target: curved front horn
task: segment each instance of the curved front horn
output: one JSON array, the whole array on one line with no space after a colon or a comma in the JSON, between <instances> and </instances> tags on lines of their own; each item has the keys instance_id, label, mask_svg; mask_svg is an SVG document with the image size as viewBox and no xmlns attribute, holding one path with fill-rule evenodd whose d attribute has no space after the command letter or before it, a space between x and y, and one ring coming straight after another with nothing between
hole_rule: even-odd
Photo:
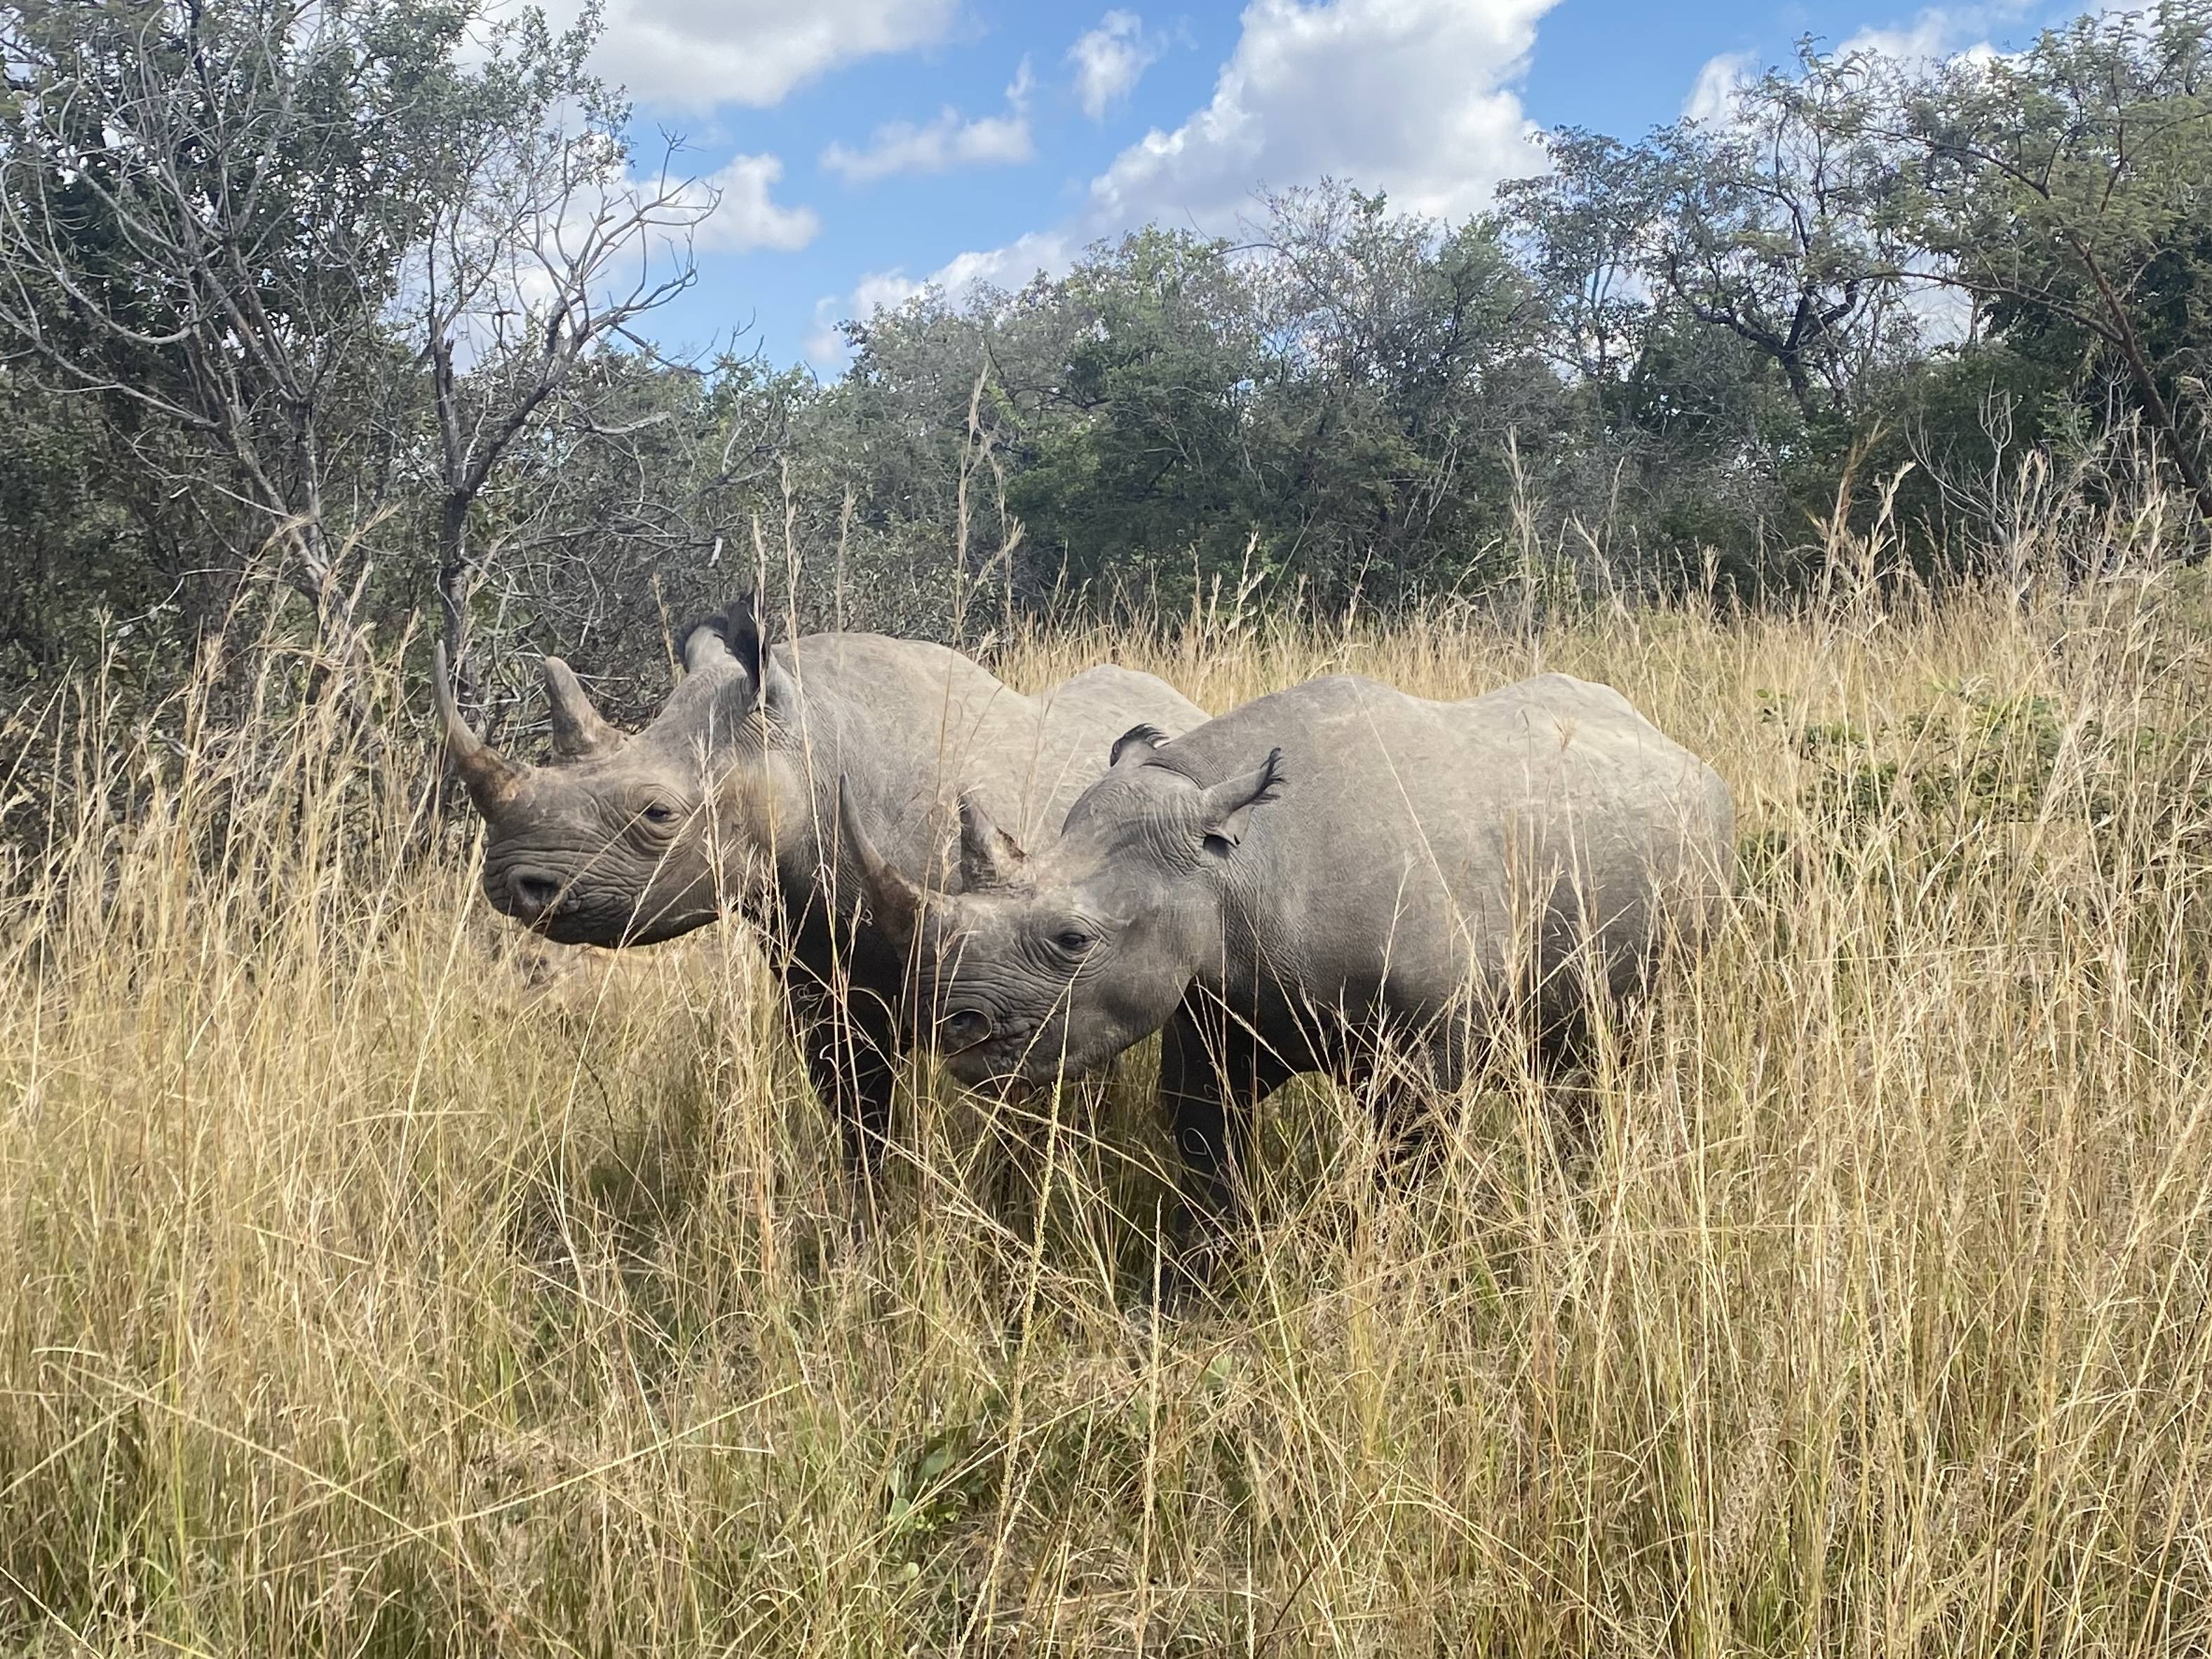
<instances>
[{"instance_id":1,"label":"curved front horn","mask_svg":"<svg viewBox=\"0 0 2212 1659\"><path fill-rule=\"evenodd\" d=\"M614 751L626 741L625 735L605 720L590 702L574 673L562 658L549 656L544 660L543 675L550 708L553 752L559 761L582 761L598 758Z\"/></svg>"},{"instance_id":2,"label":"curved front horn","mask_svg":"<svg viewBox=\"0 0 2212 1659\"><path fill-rule=\"evenodd\" d=\"M479 811L489 817L514 797L526 776L524 769L492 750L464 720L457 708L451 684L450 667L443 641L437 642L434 653L434 692L448 754Z\"/></svg>"},{"instance_id":3,"label":"curved front horn","mask_svg":"<svg viewBox=\"0 0 2212 1659\"><path fill-rule=\"evenodd\" d=\"M840 837L860 868L870 915L899 950L904 951L912 941L923 896L922 890L881 857L860 819L854 797L847 780L841 775L836 793Z\"/></svg>"}]
</instances>

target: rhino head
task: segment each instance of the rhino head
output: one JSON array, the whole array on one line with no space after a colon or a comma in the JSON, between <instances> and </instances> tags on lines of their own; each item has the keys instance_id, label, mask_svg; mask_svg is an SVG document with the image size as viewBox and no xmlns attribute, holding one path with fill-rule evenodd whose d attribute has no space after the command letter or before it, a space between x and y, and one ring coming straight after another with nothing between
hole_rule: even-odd
<instances>
[{"instance_id":1,"label":"rhino head","mask_svg":"<svg viewBox=\"0 0 2212 1659\"><path fill-rule=\"evenodd\" d=\"M1139 726L1115 744L1107 775L1075 802L1059 841L1032 858L994 825L974 799L962 801L958 891L927 892L879 855L848 800L841 801L841 834L854 854L878 923L912 949L909 1018L959 1080L972 1086L1026 1086L1091 1073L1166 1024L1195 977L1222 960L1224 907L1237 851L1255 809L1277 797L1284 782L1279 749L1254 770L1206 787L1159 755L1160 733Z\"/></svg>"},{"instance_id":2,"label":"rhino head","mask_svg":"<svg viewBox=\"0 0 2212 1659\"><path fill-rule=\"evenodd\" d=\"M805 817L789 799L794 783L771 738L778 714L792 693L787 675L770 658L749 600L692 630L684 647L685 675L658 716L636 734L622 733L598 714L565 662L548 657L543 672L551 709L552 759L546 766L526 765L495 752L463 720L455 706L442 644L436 653L436 693L449 756L488 827L482 885L492 905L556 942L612 946L653 943L714 921L727 905L763 902L774 876L769 857L781 827Z\"/></svg>"}]
</instances>

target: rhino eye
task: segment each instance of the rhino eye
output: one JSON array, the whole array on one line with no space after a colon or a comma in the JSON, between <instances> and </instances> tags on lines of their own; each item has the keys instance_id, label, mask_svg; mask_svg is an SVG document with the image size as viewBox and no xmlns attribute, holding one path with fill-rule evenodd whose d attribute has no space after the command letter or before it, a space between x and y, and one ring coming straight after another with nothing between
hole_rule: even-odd
<instances>
[{"instance_id":1,"label":"rhino eye","mask_svg":"<svg viewBox=\"0 0 2212 1659\"><path fill-rule=\"evenodd\" d=\"M1065 927L1054 933L1053 942L1059 950L1072 957L1079 957L1088 951L1096 942L1095 936L1079 928Z\"/></svg>"},{"instance_id":2,"label":"rhino eye","mask_svg":"<svg viewBox=\"0 0 2212 1659\"><path fill-rule=\"evenodd\" d=\"M640 816L645 823L657 829L666 829L674 825L679 816L678 809L668 801L654 800L641 806Z\"/></svg>"}]
</instances>

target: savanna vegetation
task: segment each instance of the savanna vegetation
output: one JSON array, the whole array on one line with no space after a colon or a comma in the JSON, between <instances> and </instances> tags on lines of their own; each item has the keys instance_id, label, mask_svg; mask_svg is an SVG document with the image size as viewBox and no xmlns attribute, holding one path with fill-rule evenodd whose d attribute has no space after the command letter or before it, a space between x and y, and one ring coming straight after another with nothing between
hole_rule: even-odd
<instances>
[{"instance_id":1,"label":"savanna vegetation","mask_svg":"<svg viewBox=\"0 0 2212 1659\"><path fill-rule=\"evenodd\" d=\"M849 325L854 368L832 385L726 347L678 362L650 332L708 196L627 142L627 113L573 36L430 0L137 3L0 10L0 1648L56 1653L2182 1653L2212 1646L2212 608L2199 273L2212 267L2212 7L2095 14L2008 57L1928 65L1819 52L1747 88L1729 118L1631 138L1553 133L1549 168L1466 224L1432 225L1330 180L1266 200L1235 245L1148 228L1014 293L926 294ZM1107 1086L997 1106L911 1068L887 1186L867 1226L742 927L629 953L559 951L513 930L474 891L474 823L439 784L422 673L439 638L495 738L527 744L537 654L562 650L617 716L665 694L673 628L758 580L787 617L953 640L1026 689L1111 654L1214 708L1334 667L1454 697L1548 668L1608 681L1735 787L1741 897L1716 945L1607 1031L1572 1115L1511 1056L1436 1104L1443 1151L1420 1182L1383 1182L1369 1102L1310 1084L1273 1099L1253 1224L1218 1284L1161 1304L1170 1170L1138 1049Z\"/></svg>"},{"instance_id":2,"label":"savanna vegetation","mask_svg":"<svg viewBox=\"0 0 2212 1659\"><path fill-rule=\"evenodd\" d=\"M2212 663L2195 578L2166 575L1720 620L1704 605L1605 609L1532 629L1468 612L1414 628L1118 635L1115 644L1215 706L1335 665L1449 696L1553 666L1609 680L1727 775L1742 802L1741 900L1719 945L1613 1033L1575 1134L1516 1063L1438 1103L1447 1148L1429 1179L1378 1186L1373 1115L1356 1096L1300 1085L1271 1103L1258 1219L1213 1293L1152 1312L1172 1155L1150 1115L1142 1049L1103 1096L1036 1100L1018 1118L915 1072L876 1227L856 1230L835 1127L806 1085L761 956L734 927L647 951L555 960L487 911L463 855L425 855L422 796L385 781L337 694L282 720L231 728L190 706L182 754L93 684L27 716L73 784L10 872L0 930L0 1631L35 1652L2180 1653L2212 1640L2212 1030L2205 1000L2212 891ZM1105 641L1053 635L1008 652L1018 682L1051 680Z\"/></svg>"},{"instance_id":3,"label":"savanna vegetation","mask_svg":"<svg viewBox=\"0 0 2212 1659\"><path fill-rule=\"evenodd\" d=\"M1347 181L1316 180L1258 199L1234 238L1148 227L1011 291L933 289L847 325L851 369L828 385L750 353L739 328L688 355L656 343L656 312L694 278L690 238L714 201L678 149L639 147L621 97L588 70L589 36L462 0L249 0L221 7L38 3L0 15L0 674L50 684L127 637L121 667L153 701L185 682L204 646L279 631L352 678L374 642L443 635L471 709L510 736L538 652L562 650L617 713L659 696L669 629L765 574L804 624L858 623L984 647L1046 622L1187 615L1208 604L1394 616L1517 581L1637 601L1693 592L1783 604L1825 580L1825 524L1887 522L1883 578L1939 582L2008 568L2025 526L2077 514L2076 574L2144 556L2200 557L2212 508L2204 383L2212 4L2088 15L2010 55L1932 64L1820 51L1743 88L1725 116L1633 137L1553 131L1547 167L1463 222L1431 222Z\"/></svg>"}]
</instances>

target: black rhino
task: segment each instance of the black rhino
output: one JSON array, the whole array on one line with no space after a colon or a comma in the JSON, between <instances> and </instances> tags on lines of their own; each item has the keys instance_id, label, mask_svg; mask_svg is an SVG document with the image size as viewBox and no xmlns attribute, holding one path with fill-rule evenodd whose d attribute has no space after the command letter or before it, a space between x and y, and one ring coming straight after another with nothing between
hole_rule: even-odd
<instances>
[{"instance_id":1,"label":"black rhino","mask_svg":"<svg viewBox=\"0 0 2212 1659\"><path fill-rule=\"evenodd\" d=\"M493 905L556 941L617 947L669 939L738 908L762 929L781 971L796 1031L817 1090L836 1109L855 1168L868 1166L879 1149L891 1101L906 944L862 921L859 872L835 836L840 777L891 856L941 882L958 878L947 848L962 795L1030 832L1049 828L1097 776L1112 736L1136 719L1177 731L1202 721L1205 714L1158 678L1109 664L1091 668L1037 698L1014 692L972 660L941 646L863 633L827 633L769 644L749 599L691 630L683 648L686 673L661 712L635 736L618 732L597 714L562 660L545 660L555 757L549 767L526 766L492 751L457 714L441 647L435 669L440 711L452 760L488 824L482 885Z\"/></svg>"},{"instance_id":2,"label":"black rhino","mask_svg":"<svg viewBox=\"0 0 2212 1659\"><path fill-rule=\"evenodd\" d=\"M1205 1206L1225 1211L1254 1103L1295 1073L1367 1076L1383 1042L1414 1054L1440 1087L1455 1086L1496 1012L1530 1019L1540 1044L1570 1042L1591 996L1622 998L1642 984L1666 935L1703 936L1730 885L1734 803L1725 782L1607 687L1550 673L1462 702L1431 702L1354 676L1325 678L1260 698L1175 738L1139 726L1114 745L1108 773L1077 799L1056 842L1030 857L994 825L987 802L966 803L964 843L981 850L963 892L932 892L853 811L845 822L884 929L918 943L914 1012L963 1083L1022 1087L1093 1071L1154 1030L1163 1030L1159 1098Z\"/></svg>"}]
</instances>

